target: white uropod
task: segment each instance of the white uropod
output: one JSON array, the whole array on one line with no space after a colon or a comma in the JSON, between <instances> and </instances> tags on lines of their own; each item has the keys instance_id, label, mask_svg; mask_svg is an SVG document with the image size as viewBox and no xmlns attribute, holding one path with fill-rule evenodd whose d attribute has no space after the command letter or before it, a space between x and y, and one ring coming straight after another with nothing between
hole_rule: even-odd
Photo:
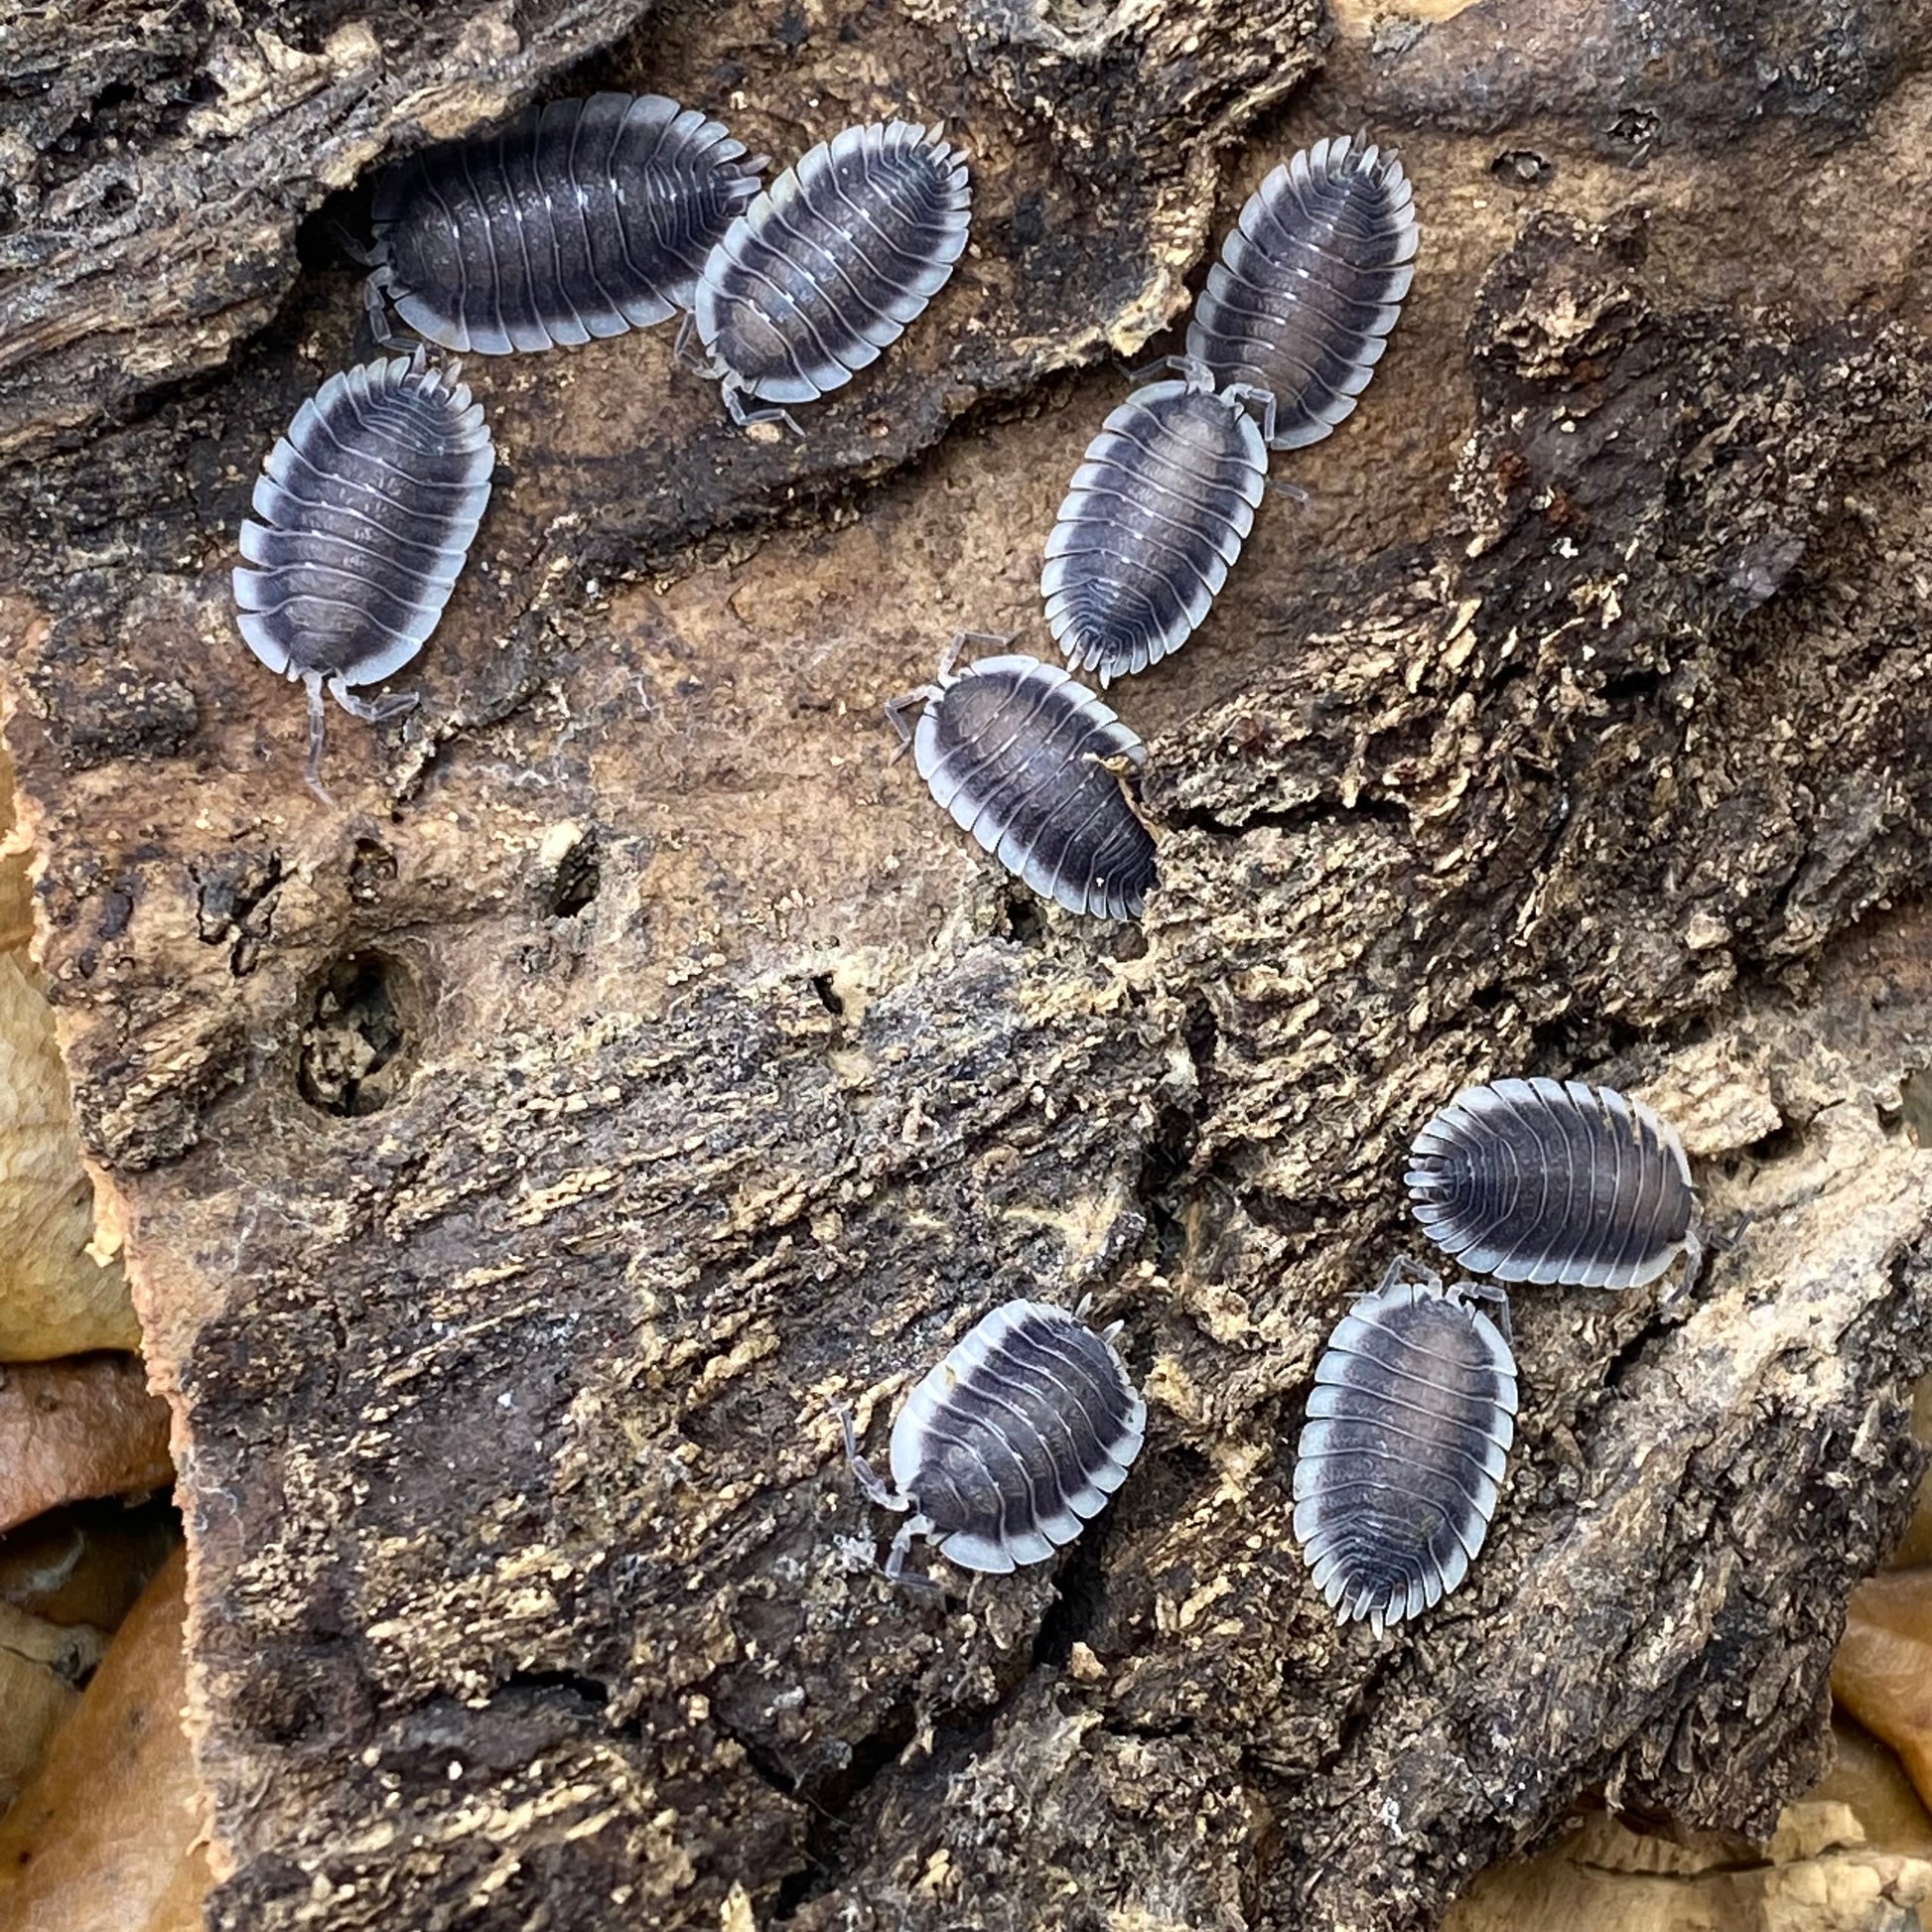
<instances>
[{"instance_id":1,"label":"white uropod","mask_svg":"<svg viewBox=\"0 0 1932 1932\"><path fill-rule=\"evenodd\" d=\"M897 1580L914 1538L929 1536L947 1560L969 1571L1002 1574L1047 1559L1075 1539L1123 1482L1145 1440L1146 1408L1112 1343L1120 1324L1096 1333L1075 1311L1015 1299L987 1314L911 1391L896 1418L890 1446L891 1488L860 1455L850 1417L843 1418L848 1458L863 1491L882 1508L910 1513L892 1545L884 1574Z\"/></svg>"}]
</instances>

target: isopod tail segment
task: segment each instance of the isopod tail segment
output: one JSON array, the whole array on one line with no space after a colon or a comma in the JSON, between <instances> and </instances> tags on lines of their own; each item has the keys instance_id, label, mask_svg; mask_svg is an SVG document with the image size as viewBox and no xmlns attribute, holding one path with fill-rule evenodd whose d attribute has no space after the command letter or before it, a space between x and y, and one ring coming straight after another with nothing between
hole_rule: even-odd
<instances>
[{"instance_id":1,"label":"isopod tail segment","mask_svg":"<svg viewBox=\"0 0 1932 1932\"><path fill-rule=\"evenodd\" d=\"M882 1572L887 1582L908 1588L920 1584L928 1590L937 1587L921 1579L906 1578L901 1572L913 1542L937 1527L930 1519L915 1510L914 1499L897 1491L881 1477L859 1449L852 1414L842 1405L836 1411L842 1428L845 1452L853 1477L867 1498L879 1507L899 1514L910 1512L892 1544Z\"/></svg>"},{"instance_id":2,"label":"isopod tail segment","mask_svg":"<svg viewBox=\"0 0 1932 1932\"><path fill-rule=\"evenodd\" d=\"M1017 633L995 633L961 630L956 632L942 653L934 681L887 701L883 708L899 741L892 759L895 763L912 748L915 730L905 715L940 696L956 680L952 671L968 644L989 645L1001 650L1012 643Z\"/></svg>"}]
</instances>

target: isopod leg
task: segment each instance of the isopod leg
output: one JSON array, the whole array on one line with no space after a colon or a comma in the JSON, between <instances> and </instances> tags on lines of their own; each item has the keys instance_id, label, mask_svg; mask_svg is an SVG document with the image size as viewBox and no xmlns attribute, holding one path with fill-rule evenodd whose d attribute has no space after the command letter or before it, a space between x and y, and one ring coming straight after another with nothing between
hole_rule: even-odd
<instances>
[{"instance_id":1,"label":"isopod leg","mask_svg":"<svg viewBox=\"0 0 1932 1932\"><path fill-rule=\"evenodd\" d=\"M890 1548L884 1571L886 1581L911 1587L918 1580L902 1578L902 1570L912 1542L918 1537L929 1533L934 1526L930 1520L919 1514L913 1514L901 1527ZM926 1587L937 1587L928 1584Z\"/></svg>"},{"instance_id":2,"label":"isopod leg","mask_svg":"<svg viewBox=\"0 0 1932 1932\"><path fill-rule=\"evenodd\" d=\"M1004 648L1013 642L1015 633L992 633L964 629L956 631L942 654L936 676L942 684L950 678L955 664L968 644L984 644Z\"/></svg>"},{"instance_id":3,"label":"isopod leg","mask_svg":"<svg viewBox=\"0 0 1932 1932\"><path fill-rule=\"evenodd\" d=\"M1691 1296L1702 1272L1705 1254L1704 1245L1694 1227L1686 1231L1686 1264L1675 1295L1668 1299L1674 1301Z\"/></svg>"},{"instance_id":4,"label":"isopod leg","mask_svg":"<svg viewBox=\"0 0 1932 1932\"><path fill-rule=\"evenodd\" d=\"M333 809L336 801L323 782L321 773L326 732L326 713L323 698L323 681L320 673L311 673L306 678L309 709L309 732L308 753L305 767L305 782L313 794L322 802Z\"/></svg>"},{"instance_id":5,"label":"isopod leg","mask_svg":"<svg viewBox=\"0 0 1932 1932\"><path fill-rule=\"evenodd\" d=\"M383 271L379 269L367 276L364 286L364 300L368 326L374 343L379 348L397 350L410 346L408 341L396 333L390 324L386 282L381 279Z\"/></svg>"},{"instance_id":6,"label":"isopod leg","mask_svg":"<svg viewBox=\"0 0 1932 1932\"><path fill-rule=\"evenodd\" d=\"M943 1607L946 1599L945 1587L927 1577L905 1574L893 1580L897 1587L917 1602L934 1607Z\"/></svg>"},{"instance_id":7,"label":"isopod leg","mask_svg":"<svg viewBox=\"0 0 1932 1932\"><path fill-rule=\"evenodd\" d=\"M1441 1276L1427 1265L1413 1256L1399 1255L1389 1266L1378 1288L1378 1293L1385 1293L1399 1286L1423 1287L1440 1292L1443 1285Z\"/></svg>"},{"instance_id":8,"label":"isopod leg","mask_svg":"<svg viewBox=\"0 0 1932 1932\"><path fill-rule=\"evenodd\" d=\"M375 269L378 264L378 257L370 248L359 241L343 221L331 219L328 226L338 245L349 258L364 268Z\"/></svg>"},{"instance_id":9,"label":"isopod leg","mask_svg":"<svg viewBox=\"0 0 1932 1932\"><path fill-rule=\"evenodd\" d=\"M1700 1280L1710 1255L1727 1252L1741 1240L1750 1223L1751 1216L1747 1215L1732 1229L1725 1234L1705 1231L1697 1218L1693 1219L1685 1235L1685 1265L1678 1283L1666 1292L1660 1304L1660 1311L1672 1308L1692 1295Z\"/></svg>"},{"instance_id":10,"label":"isopod leg","mask_svg":"<svg viewBox=\"0 0 1932 1932\"><path fill-rule=\"evenodd\" d=\"M1138 386L1153 376L1168 371L1178 373L1190 383L1214 393L1218 386L1211 368L1199 358L1181 354L1172 354L1160 357L1126 372L1127 379Z\"/></svg>"},{"instance_id":11,"label":"isopod leg","mask_svg":"<svg viewBox=\"0 0 1932 1932\"><path fill-rule=\"evenodd\" d=\"M369 723L386 722L414 710L421 702L421 694L416 692L391 692L373 700L361 698L350 691L341 677L329 679L329 691L343 708L352 716Z\"/></svg>"},{"instance_id":12,"label":"isopod leg","mask_svg":"<svg viewBox=\"0 0 1932 1932\"><path fill-rule=\"evenodd\" d=\"M690 343L696 327L694 313L687 310L682 316L673 345L673 360L689 371L703 375L711 375L717 373L706 360L691 353Z\"/></svg>"},{"instance_id":13,"label":"isopod leg","mask_svg":"<svg viewBox=\"0 0 1932 1932\"><path fill-rule=\"evenodd\" d=\"M883 708L899 740L898 750L893 755L895 759L903 756L912 744L914 732L905 715L908 711L941 695L940 686L926 685L887 701Z\"/></svg>"},{"instance_id":14,"label":"isopod leg","mask_svg":"<svg viewBox=\"0 0 1932 1932\"><path fill-rule=\"evenodd\" d=\"M1225 394L1245 403L1251 403L1259 407L1261 419L1259 425L1264 444L1272 447L1277 427L1277 401L1273 392L1252 384L1230 384Z\"/></svg>"},{"instance_id":15,"label":"isopod leg","mask_svg":"<svg viewBox=\"0 0 1932 1932\"><path fill-rule=\"evenodd\" d=\"M770 423L781 423L802 441L806 434L788 410L776 405L748 410L743 402L741 392L729 375L724 381L723 394L727 409L734 423L743 429Z\"/></svg>"},{"instance_id":16,"label":"isopod leg","mask_svg":"<svg viewBox=\"0 0 1932 1932\"><path fill-rule=\"evenodd\" d=\"M1513 1350L1513 1333L1510 1315L1510 1305L1507 1292L1500 1284L1465 1280L1456 1285L1455 1294L1467 1304L1488 1304L1494 1311L1495 1323L1505 1342Z\"/></svg>"},{"instance_id":17,"label":"isopod leg","mask_svg":"<svg viewBox=\"0 0 1932 1932\"><path fill-rule=\"evenodd\" d=\"M911 1499L896 1492L879 1476L859 1450L854 1423L850 1411L841 1406L837 1411L843 1434L845 1452L855 1479L868 1498L879 1506L897 1512L903 1512L911 1507Z\"/></svg>"}]
</instances>

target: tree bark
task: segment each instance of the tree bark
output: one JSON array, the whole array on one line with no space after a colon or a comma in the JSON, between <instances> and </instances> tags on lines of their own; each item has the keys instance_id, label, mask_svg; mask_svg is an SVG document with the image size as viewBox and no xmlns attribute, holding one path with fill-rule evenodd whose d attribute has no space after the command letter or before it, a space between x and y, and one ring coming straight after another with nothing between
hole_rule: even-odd
<instances>
[{"instance_id":1,"label":"tree bark","mask_svg":"<svg viewBox=\"0 0 1932 1932\"><path fill-rule=\"evenodd\" d=\"M975 253L905 341L788 441L743 438L657 335L471 367L504 466L469 574L407 684L426 701L406 727L334 726L329 813L300 788L302 707L233 637L225 577L257 462L302 396L348 356L359 287L298 211L422 131L421 113L363 103L310 188L238 227L221 351L138 300L19 364L14 469L12 748L39 852L43 949L86 1142L123 1221L153 1371L174 1402L191 1554L191 1703L216 1819L215 1927L1259 1926L1389 1931L1428 1924L1484 1861L1535 1840L1582 1794L1749 1834L1816 1770L1843 1597L1896 1537L1914 1489L1902 1394L1927 1361L1929 1163L1913 1141L1932 1035L1928 833L1926 276L1898 216L1932 190L1927 32L1901 7L1684 7L1651 53L1622 5L1495 8L1355 42L1295 7L1073 9L976 0L768 7L669 5L569 84L662 88L781 158L863 116L944 117L974 157ZM1280 472L1312 497L1268 503L1210 623L1173 663L1111 694L1144 735L1163 879L1141 933L1064 919L992 872L891 756L879 702L922 680L952 628L1038 630L1038 550L1081 448L1126 389L1116 369L1175 318L1239 202L1275 158L1362 121L1402 149L1426 227L1416 292L1356 419ZM1527 1290L1514 1303L1525 1402L1503 1506L1466 1588L1387 1639L1332 1625L1291 1545L1292 1445L1325 1331L1404 1246L1401 1152L1456 1084L1526 1070L1638 1087L1685 1126L1715 1226L1755 1219L1690 1300ZM883 1528L842 1469L836 1404L879 1441L909 1381L998 1300L1093 1294L1150 1395L1150 1446L1114 1508L1058 1564L910 1600L865 1567ZM591 45L563 13L499 71L411 16L383 60L482 119Z\"/></svg>"}]
</instances>

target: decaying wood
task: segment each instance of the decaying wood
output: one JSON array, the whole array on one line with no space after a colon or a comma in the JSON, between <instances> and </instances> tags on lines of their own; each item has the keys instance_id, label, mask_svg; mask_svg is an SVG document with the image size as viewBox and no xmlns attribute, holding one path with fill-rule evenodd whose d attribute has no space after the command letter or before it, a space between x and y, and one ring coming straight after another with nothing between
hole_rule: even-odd
<instances>
[{"instance_id":1,"label":"decaying wood","mask_svg":"<svg viewBox=\"0 0 1932 1932\"><path fill-rule=\"evenodd\" d=\"M155 388L215 367L271 319L295 280L295 226L332 192L346 188L401 135L417 142L462 130L520 105L539 83L616 39L648 10L649 0L540 0L535 6L469 0L397 21L334 17L338 10L289 5L172 9L165 17L131 0L114 0L78 21L58 7L25 11L0 49L0 78L20 105L0 148L14 217L0 243L0 456L16 460L132 413Z\"/></svg>"},{"instance_id":2,"label":"decaying wood","mask_svg":"<svg viewBox=\"0 0 1932 1932\"><path fill-rule=\"evenodd\" d=\"M157 387L139 417L8 479L24 531L4 609L21 657L9 734L40 852L44 950L86 1142L117 1196L156 1372L177 1402L193 1552L193 1699L226 1927L634 1926L1229 1926L1409 1928L1587 1790L1701 1825L1761 1831L1823 1751L1824 1675L1846 1592L1895 1536L1913 1492L1901 1393L1927 1360L1929 1168L1903 1127L1932 1043L1926 850L1932 769L1921 634L1932 586L1923 270L1886 225L1932 187L1924 56L1901 13L1760 8L1785 65L1722 127L1683 44L1649 82L1644 167L1602 144L1596 95L1561 84L1576 20L1485 58L1546 65L1549 87L1457 126L1428 102L1430 42L1330 48L1327 72L1258 122L1316 61L1311 16L1250 7L1235 25L1162 3L1069 25L1062 8L663 8L593 78L697 99L781 156L867 113L943 115L976 159L976 250L904 343L787 443L741 439L655 336L471 369L507 461L468 576L421 663L421 718L332 744L333 815L300 789L301 707L233 639L223 574L260 451L350 340L354 272L318 261L226 374ZM1145 345L1270 159L1366 119L1417 179L1425 253L1394 348L1355 420L1293 469L1311 503L1269 502L1213 620L1174 664L1117 694L1145 737L1164 871L1143 934L1070 922L1006 887L932 810L879 716L960 626L1037 631L1038 543L1119 374L1051 374ZM1457 1082L1527 1068L1636 1088L1685 1127L1718 1224L1756 1219L1689 1303L1552 1291L1517 1298L1522 1441L1482 1562L1450 1605L1384 1641L1332 1627L1288 1541L1291 1444L1321 1335L1403 1242L1398 1151ZM1096 1295L1150 1395L1150 1446L1115 1508L1060 1566L908 1601L864 1567L882 1526L843 1471L834 1404L879 1427L908 1381L996 1301ZM1881 45L1862 93L1804 112L1845 69L1790 49ZM1464 15L1457 58L1472 99L1485 78ZM1780 241L1753 260L1743 209Z\"/></svg>"}]
</instances>

